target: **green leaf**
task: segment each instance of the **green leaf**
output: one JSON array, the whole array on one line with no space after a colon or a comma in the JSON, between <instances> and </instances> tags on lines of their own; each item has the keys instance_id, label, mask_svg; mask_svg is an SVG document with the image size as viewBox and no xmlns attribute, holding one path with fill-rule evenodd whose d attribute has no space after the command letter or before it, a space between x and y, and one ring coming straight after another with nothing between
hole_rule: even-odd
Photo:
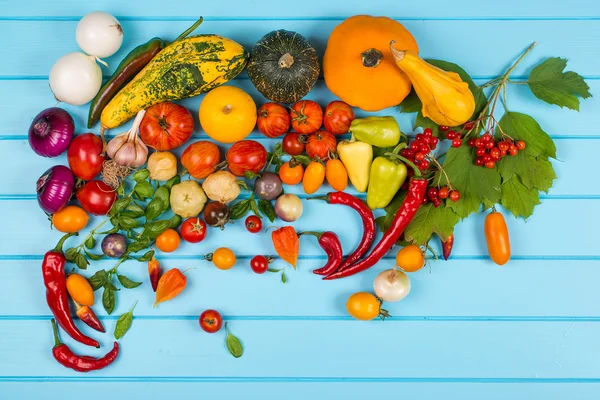
<instances>
[{"instance_id":1,"label":"green leaf","mask_svg":"<svg viewBox=\"0 0 600 400\"><path fill-rule=\"evenodd\" d=\"M286 282L287 284L287 277L285 273L286 272L282 272L281 278L281 282L285 284Z\"/></svg>"},{"instance_id":2,"label":"green leaf","mask_svg":"<svg viewBox=\"0 0 600 400\"><path fill-rule=\"evenodd\" d=\"M538 204L540 204L539 197L539 192L536 190L531 190L521 183L517 176L513 176L512 178L502 184L502 198L501 202L502 206L511 212L516 217L520 216L527 218L532 215L534 207Z\"/></svg>"},{"instance_id":3,"label":"green leaf","mask_svg":"<svg viewBox=\"0 0 600 400\"><path fill-rule=\"evenodd\" d=\"M80 270L81 269L85 270L89 264L89 262L85 256L79 252L75 258L74 261L74 262Z\"/></svg>"},{"instance_id":4,"label":"green leaf","mask_svg":"<svg viewBox=\"0 0 600 400\"><path fill-rule=\"evenodd\" d=\"M243 347L239 339L231 333L228 327L228 325L226 322L225 327L227 332L226 343L227 347L229 351L235 358L240 358L243 354Z\"/></svg>"},{"instance_id":5,"label":"green leaf","mask_svg":"<svg viewBox=\"0 0 600 400\"><path fill-rule=\"evenodd\" d=\"M145 214L146 221L151 221L155 219L163 213L165 209L162 198L154 197L148 204L146 207ZM166 190L163 185L159 190L164 188Z\"/></svg>"},{"instance_id":6,"label":"green leaf","mask_svg":"<svg viewBox=\"0 0 600 400\"><path fill-rule=\"evenodd\" d=\"M563 72L567 64L567 60L558 57L554 57L546 60L531 71L527 83L530 89L536 97L548 103L579 111L580 101L578 97L585 99L592 97L587 84L581 76L574 72Z\"/></svg>"},{"instance_id":7,"label":"green leaf","mask_svg":"<svg viewBox=\"0 0 600 400\"><path fill-rule=\"evenodd\" d=\"M244 173L244 177L249 180L252 180L257 178L261 176L249 170Z\"/></svg>"},{"instance_id":8,"label":"green leaf","mask_svg":"<svg viewBox=\"0 0 600 400\"><path fill-rule=\"evenodd\" d=\"M95 246L96 242L96 239L91 235L85 240L84 245L87 249L91 249Z\"/></svg>"},{"instance_id":9,"label":"green leaf","mask_svg":"<svg viewBox=\"0 0 600 400\"><path fill-rule=\"evenodd\" d=\"M94 291L98 290L99 288L104 287L105 284L108 280L108 274L106 270L99 270L91 276L88 280Z\"/></svg>"},{"instance_id":10,"label":"green leaf","mask_svg":"<svg viewBox=\"0 0 600 400\"><path fill-rule=\"evenodd\" d=\"M271 221L269 222L274 222L276 215L275 210L271 202L263 199L260 199L258 203L259 210Z\"/></svg>"},{"instance_id":11,"label":"green leaf","mask_svg":"<svg viewBox=\"0 0 600 400\"><path fill-rule=\"evenodd\" d=\"M145 181L141 181L136 184L134 188L134 192L140 197L143 199L152 197L154 193L154 188L149 182Z\"/></svg>"},{"instance_id":12,"label":"green leaf","mask_svg":"<svg viewBox=\"0 0 600 400\"><path fill-rule=\"evenodd\" d=\"M247 200L249 200L250 208L254 214L260 218L262 218L255 199L253 198L251 198Z\"/></svg>"},{"instance_id":13,"label":"green leaf","mask_svg":"<svg viewBox=\"0 0 600 400\"><path fill-rule=\"evenodd\" d=\"M273 153L274 155L279 157L283 155L284 153L282 146L282 142L280 141L278 141L275 146L274 149Z\"/></svg>"},{"instance_id":14,"label":"green leaf","mask_svg":"<svg viewBox=\"0 0 600 400\"><path fill-rule=\"evenodd\" d=\"M556 148L552 139L540 126L535 119L528 115L516 112L506 112L499 122L499 129L496 130L496 135L500 136L502 132L516 140L523 140L526 144L525 153L535 157L549 158L548 157L556 158Z\"/></svg>"},{"instance_id":15,"label":"green leaf","mask_svg":"<svg viewBox=\"0 0 600 400\"><path fill-rule=\"evenodd\" d=\"M120 185L118 187L116 191L118 196L120 197L124 196L125 190L125 181L122 181Z\"/></svg>"},{"instance_id":16,"label":"green leaf","mask_svg":"<svg viewBox=\"0 0 600 400\"><path fill-rule=\"evenodd\" d=\"M266 271L273 273L277 273L282 271L282 269L278 269L270 268Z\"/></svg>"},{"instance_id":17,"label":"green leaf","mask_svg":"<svg viewBox=\"0 0 600 400\"><path fill-rule=\"evenodd\" d=\"M102 298L103 307L109 315L114 311L116 300L115 292L109 288L105 287Z\"/></svg>"},{"instance_id":18,"label":"green leaf","mask_svg":"<svg viewBox=\"0 0 600 400\"><path fill-rule=\"evenodd\" d=\"M113 228L109 229L109 230L97 233L100 235L105 235L109 234L116 233L119 231L119 227L117 222L117 225L113 226ZM112 223L112 220L111 221Z\"/></svg>"},{"instance_id":19,"label":"green leaf","mask_svg":"<svg viewBox=\"0 0 600 400\"><path fill-rule=\"evenodd\" d=\"M121 215L118 220L119 222L119 226L124 229L127 230L138 227L140 222L133 218L127 216Z\"/></svg>"},{"instance_id":20,"label":"green leaf","mask_svg":"<svg viewBox=\"0 0 600 400\"><path fill-rule=\"evenodd\" d=\"M129 216L133 218L137 218L145 215L145 210L141 206L136 203L131 203L124 211L128 213L128 217Z\"/></svg>"},{"instance_id":21,"label":"green leaf","mask_svg":"<svg viewBox=\"0 0 600 400\"><path fill-rule=\"evenodd\" d=\"M249 186L248 185L244 180L239 179L235 181L241 188L246 190L250 190Z\"/></svg>"},{"instance_id":22,"label":"green leaf","mask_svg":"<svg viewBox=\"0 0 600 400\"><path fill-rule=\"evenodd\" d=\"M309 156L305 155L295 155L297 156L293 156L293 157L297 162L301 164L305 167L309 165L312 160Z\"/></svg>"},{"instance_id":23,"label":"green leaf","mask_svg":"<svg viewBox=\"0 0 600 400\"><path fill-rule=\"evenodd\" d=\"M120 290L109 280L105 283L104 287L111 290L115 292Z\"/></svg>"},{"instance_id":24,"label":"green leaf","mask_svg":"<svg viewBox=\"0 0 600 400\"><path fill-rule=\"evenodd\" d=\"M169 228L170 224L169 220L160 220L147 223L141 236L143 238L145 237L154 240L162 233Z\"/></svg>"},{"instance_id":25,"label":"green leaf","mask_svg":"<svg viewBox=\"0 0 600 400\"><path fill-rule=\"evenodd\" d=\"M124 288L130 289L135 288L141 285L143 283L141 282L136 282L131 280L125 276L123 275L117 275L117 277L119 281Z\"/></svg>"},{"instance_id":26,"label":"green leaf","mask_svg":"<svg viewBox=\"0 0 600 400\"><path fill-rule=\"evenodd\" d=\"M425 244L433 234L437 234L442 240L446 240L453 232L455 225L459 222L460 218L450 207L441 205L436 208L431 202L419 208L415 216L404 232L404 236L406 240L418 245Z\"/></svg>"},{"instance_id":27,"label":"green leaf","mask_svg":"<svg viewBox=\"0 0 600 400\"><path fill-rule=\"evenodd\" d=\"M161 186L155 192L153 200L155 199L159 199L162 203L162 210L163 212L169 209L170 205L170 190L165 186Z\"/></svg>"},{"instance_id":28,"label":"green leaf","mask_svg":"<svg viewBox=\"0 0 600 400\"><path fill-rule=\"evenodd\" d=\"M153 250L149 250L140 257L136 259L140 262L144 262L149 261L154 257L155 253L155 251Z\"/></svg>"},{"instance_id":29,"label":"green leaf","mask_svg":"<svg viewBox=\"0 0 600 400\"><path fill-rule=\"evenodd\" d=\"M181 223L182 221L182 217L179 215L175 214L168 220L169 222L169 228L174 229L178 227Z\"/></svg>"},{"instance_id":30,"label":"green leaf","mask_svg":"<svg viewBox=\"0 0 600 400\"><path fill-rule=\"evenodd\" d=\"M64 252L66 260L70 262L74 262L76 258L79 253L79 249L74 247L70 248L69 248Z\"/></svg>"},{"instance_id":31,"label":"green leaf","mask_svg":"<svg viewBox=\"0 0 600 400\"><path fill-rule=\"evenodd\" d=\"M422 103L413 88L408 96L400 103L401 110L399 111L402 113L412 113L419 112L422 108Z\"/></svg>"},{"instance_id":32,"label":"green leaf","mask_svg":"<svg viewBox=\"0 0 600 400\"><path fill-rule=\"evenodd\" d=\"M430 119L423 116L422 111L419 111L416 118L415 122L414 129L418 129L416 128L421 127L424 129L429 127L432 131L433 136L438 137L440 137L440 132L438 124L434 122Z\"/></svg>"},{"instance_id":33,"label":"green leaf","mask_svg":"<svg viewBox=\"0 0 600 400\"><path fill-rule=\"evenodd\" d=\"M169 190L175 185L181 182L181 176L177 175L167 181L163 186L167 187Z\"/></svg>"},{"instance_id":34,"label":"green leaf","mask_svg":"<svg viewBox=\"0 0 600 400\"><path fill-rule=\"evenodd\" d=\"M136 253L140 251L149 247L151 243L151 239L148 237L141 237L129 244L127 251L129 253Z\"/></svg>"},{"instance_id":35,"label":"green leaf","mask_svg":"<svg viewBox=\"0 0 600 400\"><path fill-rule=\"evenodd\" d=\"M446 155L443 165L443 167L450 181L450 185L447 181L446 175L439 171L436 174L434 181L436 186L447 185L459 190L461 197L458 202L447 202L447 206L454 210L462 220L472 213L478 211L481 207L481 205L486 199L494 203L499 203L501 194L500 188L501 182L501 178L497 168L491 169L476 166L474 162L474 158L473 150L468 145L464 145L458 148L451 148Z\"/></svg>"},{"instance_id":36,"label":"green leaf","mask_svg":"<svg viewBox=\"0 0 600 400\"><path fill-rule=\"evenodd\" d=\"M121 198L116 201L113 205L110 210L110 215L113 216L120 212L124 210L130 205L131 201L132 201L130 197L124 197L126 198Z\"/></svg>"},{"instance_id":37,"label":"green leaf","mask_svg":"<svg viewBox=\"0 0 600 400\"><path fill-rule=\"evenodd\" d=\"M381 232L387 231L391 225L395 215L405 198L407 193L406 191L399 191L392 200L389 205L384 208L385 215L381 216L376 219L376 222Z\"/></svg>"},{"instance_id":38,"label":"green leaf","mask_svg":"<svg viewBox=\"0 0 600 400\"><path fill-rule=\"evenodd\" d=\"M133 180L139 183L145 180L149 177L150 173L148 169L141 169L137 171L132 175Z\"/></svg>"},{"instance_id":39,"label":"green leaf","mask_svg":"<svg viewBox=\"0 0 600 400\"><path fill-rule=\"evenodd\" d=\"M245 216L249 211L251 206L250 205L250 201L251 200L247 199L246 200L242 200L234 204L230 209L230 219L232 220L236 220L241 218Z\"/></svg>"},{"instance_id":40,"label":"green leaf","mask_svg":"<svg viewBox=\"0 0 600 400\"><path fill-rule=\"evenodd\" d=\"M86 251L85 252L86 255L90 260L97 261L101 259L104 258L104 254L97 254Z\"/></svg>"},{"instance_id":41,"label":"green leaf","mask_svg":"<svg viewBox=\"0 0 600 400\"><path fill-rule=\"evenodd\" d=\"M530 190L534 189L546 192L552 187L552 183L556 176L555 172L551 163L547 160L530 156L525 151L521 151L515 156L508 156L503 158L498 164L499 171L502 177L503 181L507 181L515 175L519 176L521 183Z\"/></svg>"},{"instance_id":42,"label":"green leaf","mask_svg":"<svg viewBox=\"0 0 600 400\"><path fill-rule=\"evenodd\" d=\"M115 339L117 340L123 337L131 327L133 318L133 311L137 304L137 300L133 305L129 311L121 315L118 319L115 327L114 334Z\"/></svg>"}]
</instances>

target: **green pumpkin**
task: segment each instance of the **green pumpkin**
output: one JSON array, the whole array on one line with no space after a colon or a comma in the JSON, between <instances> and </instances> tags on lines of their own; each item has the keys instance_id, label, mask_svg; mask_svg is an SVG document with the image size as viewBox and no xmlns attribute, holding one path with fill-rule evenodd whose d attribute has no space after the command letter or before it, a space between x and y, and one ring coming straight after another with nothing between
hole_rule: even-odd
<instances>
[{"instance_id":1,"label":"green pumpkin","mask_svg":"<svg viewBox=\"0 0 600 400\"><path fill-rule=\"evenodd\" d=\"M257 89L269 100L284 103L293 103L301 99L311 90L319 76L320 68L319 61L315 50L303 36L295 32L284 30L277 30L269 33L259 40L253 49L247 66L249 78Z\"/></svg>"}]
</instances>

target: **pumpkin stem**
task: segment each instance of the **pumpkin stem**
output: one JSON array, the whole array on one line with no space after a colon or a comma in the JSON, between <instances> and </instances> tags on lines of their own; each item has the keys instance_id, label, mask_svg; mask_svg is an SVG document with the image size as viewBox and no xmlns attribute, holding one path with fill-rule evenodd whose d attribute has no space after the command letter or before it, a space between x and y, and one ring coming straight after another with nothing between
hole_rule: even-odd
<instances>
[{"instance_id":1,"label":"pumpkin stem","mask_svg":"<svg viewBox=\"0 0 600 400\"><path fill-rule=\"evenodd\" d=\"M397 42L394 40L393 39L390 43L390 49L395 61L395 62L399 62L403 60L404 57L406 52L395 49L393 45Z\"/></svg>"},{"instance_id":2,"label":"pumpkin stem","mask_svg":"<svg viewBox=\"0 0 600 400\"><path fill-rule=\"evenodd\" d=\"M284 68L288 69L293 65L294 61L294 57L289 53L285 53L284 55L280 57L279 61L278 61L280 68Z\"/></svg>"},{"instance_id":3,"label":"pumpkin stem","mask_svg":"<svg viewBox=\"0 0 600 400\"><path fill-rule=\"evenodd\" d=\"M363 66L371 68L377 67L383 58L383 53L377 49L371 48L366 50L361 54Z\"/></svg>"},{"instance_id":4,"label":"pumpkin stem","mask_svg":"<svg viewBox=\"0 0 600 400\"><path fill-rule=\"evenodd\" d=\"M222 112L226 115L228 115L232 110L232 106L228 104L229 105L227 105L222 108Z\"/></svg>"}]
</instances>

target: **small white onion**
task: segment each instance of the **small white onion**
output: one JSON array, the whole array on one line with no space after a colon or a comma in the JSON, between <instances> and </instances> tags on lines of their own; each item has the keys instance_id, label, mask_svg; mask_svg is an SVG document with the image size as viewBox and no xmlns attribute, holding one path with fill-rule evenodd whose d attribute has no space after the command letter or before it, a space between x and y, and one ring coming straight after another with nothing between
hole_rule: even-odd
<instances>
[{"instance_id":1,"label":"small white onion","mask_svg":"<svg viewBox=\"0 0 600 400\"><path fill-rule=\"evenodd\" d=\"M86 55L80 52L74 52L65 55L58 59L50 71L49 80L50 87L54 95L59 101L76 106L85 104L91 101L97 95L102 83L102 72L94 57Z\"/></svg>"},{"instance_id":2,"label":"small white onion","mask_svg":"<svg viewBox=\"0 0 600 400\"><path fill-rule=\"evenodd\" d=\"M109 57L118 51L122 44L123 40L123 31L121 25L115 17L110 14L104 12L96 11L86 15L79 21L76 31L76 39L78 44L83 51L90 55L102 58Z\"/></svg>"},{"instance_id":3,"label":"small white onion","mask_svg":"<svg viewBox=\"0 0 600 400\"><path fill-rule=\"evenodd\" d=\"M402 300L409 294L411 287L409 278L405 273L397 269L389 269L378 274L374 281L374 288L375 294L385 302L396 302Z\"/></svg>"},{"instance_id":4,"label":"small white onion","mask_svg":"<svg viewBox=\"0 0 600 400\"><path fill-rule=\"evenodd\" d=\"M287 222L293 222L300 218L303 212L303 205L299 197L293 194L282 194L277 200L275 204L275 211L277 216L281 219Z\"/></svg>"}]
</instances>

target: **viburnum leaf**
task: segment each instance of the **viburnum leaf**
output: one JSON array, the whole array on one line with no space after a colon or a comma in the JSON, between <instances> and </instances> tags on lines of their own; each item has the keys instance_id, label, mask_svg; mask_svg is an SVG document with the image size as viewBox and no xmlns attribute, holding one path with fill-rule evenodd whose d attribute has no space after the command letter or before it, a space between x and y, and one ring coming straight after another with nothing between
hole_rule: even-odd
<instances>
[{"instance_id":1,"label":"viburnum leaf","mask_svg":"<svg viewBox=\"0 0 600 400\"><path fill-rule=\"evenodd\" d=\"M384 208L386 214L377 218L376 222L381 232L387 231L391 225L395 215L405 198L407 193L406 191L399 191L392 200L389 205Z\"/></svg>"},{"instance_id":2,"label":"viburnum leaf","mask_svg":"<svg viewBox=\"0 0 600 400\"><path fill-rule=\"evenodd\" d=\"M437 171L434 181L437 185L448 185L446 174L450 182L451 186L459 191L461 196L459 201L455 202L447 202L449 207L455 211L462 220L472 213L479 211L483 202L499 203L501 195L500 187L501 178L497 168L491 169L479 167L474 164L474 156L470 147L466 145L457 148L450 148L442 165L446 173L445 175L442 171Z\"/></svg>"},{"instance_id":3,"label":"viburnum leaf","mask_svg":"<svg viewBox=\"0 0 600 400\"><path fill-rule=\"evenodd\" d=\"M525 153L535 157L549 158L548 157L556 158L556 147L553 141L550 137L540 126L535 119L528 115L516 112L506 112L499 122L499 129L496 130L496 136L499 138L502 132L516 140L523 140L526 144Z\"/></svg>"},{"instance_id":4,"label":"viburnum leaf","mask_svg":"<svg viewBox=\"0 0 600 400\"><path fill-rule=\"evenodd\" d=\"M410 113L419 112L422 107L422 103L413 88L409 94L400 104L401 109L400 112L403 113Z\"/></svg>"},{"instance_id":5,"label":"viburnum leaf","mask_svg":"<svg viewBox=\"0 0 600 400\"><path fill-rule=\"evenodd\" d=\"M421 245L427 242L433 233L437 234L444 241L453 233L454 227L460 220L459 216L449 207L440 206L436 208L430 203L419 208L414 218L404 231L405 240Z\"/></svg>"},{"instance_id":6,"label":"viburnum leaf","mask_svg":"<svg viewBox=\"0 0 600 400\"><path fill-rule=\"evenodd\" d=\"M417 129L419 127L424 128L422 129L429 128L432 130L432 135L436 137L440 137L440 133L438 124L423 115L421 110L418 111L415 121L414 129Z\"/></svg>"},{"instance_id":7,"label":"viburnum leaf","mask_svg":"<svg viewBox=\"0 0 600 400\"><path fill-rule=\"evenodd\" d=\"M589 91L589 87L582 77L578 74L574 72L563 72L567 64L567 60L559 57L554 57L546 60L531 71L527 83L535 96L545 102L578 111L580 102L578 97L586 99L592 96Z\"/></svg>"},{"instance_id":8,"label":"viburnum leaf","mask_svg":"<svg viewBox=\"0 0 600 400\"><path fill-rule=\"evenodd\" d=\"M508 156L503 158L498 164L500 175L505 183L515 175L519 176L521 183L530 190L534 189L546 192L552 187L552 181L556 178L556 174L551 163L547 160L530 156L525 151L521 151L515 156Z\"/></svg>"},{"instance_id":9,"label":"viburnum leaf","mask_svg":"<svg viewBox=\"0 0 600 400\"><path fill-rule=\"evenodd\" d=\"M511 212L515 217L522 216L523 218L527 218L532 215L534 207L538 204L540 204L538 190L531 190L521 183L521 182L517 176L513 176L512 178L502 184L502 198L501 202L502 206Z\"/></svg>"}]
</instances>

